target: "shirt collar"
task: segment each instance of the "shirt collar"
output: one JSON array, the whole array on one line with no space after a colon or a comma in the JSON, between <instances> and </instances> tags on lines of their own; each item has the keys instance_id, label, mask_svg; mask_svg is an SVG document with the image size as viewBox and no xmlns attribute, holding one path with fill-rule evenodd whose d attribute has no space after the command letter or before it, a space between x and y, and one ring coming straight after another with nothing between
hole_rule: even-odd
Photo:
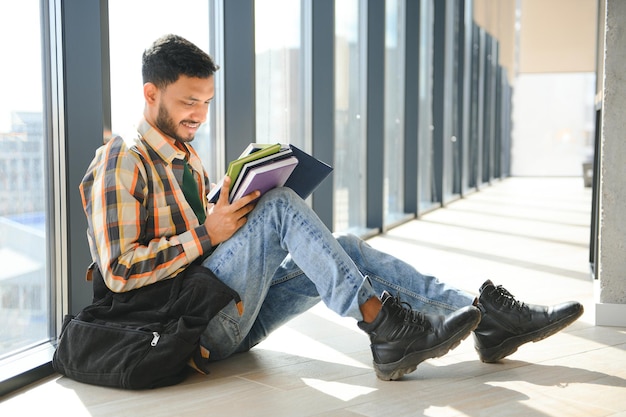
<instances>
[{"instance_id":1,"label":"shirt collar","mask_svg":"<svg viewBox=\"0 0 626 417\"><path fill-rule=\"evenodd\" d=\"M175 159L186 159L186 153L177 147L172 139L166 137L153 127L143 118L142 118L137 128L138 132L152 149L165 161L169 164ZM186 144L182 146L188 147Z\"/></svg>"}]
</instances>

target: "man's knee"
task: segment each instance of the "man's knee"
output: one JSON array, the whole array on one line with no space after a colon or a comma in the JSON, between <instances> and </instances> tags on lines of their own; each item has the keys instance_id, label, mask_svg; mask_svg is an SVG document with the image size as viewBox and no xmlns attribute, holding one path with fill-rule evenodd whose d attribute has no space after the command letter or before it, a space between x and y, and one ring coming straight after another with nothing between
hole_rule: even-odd
<instances>
[{"instance_id":1,"label":"man's knee","mask_svg":"<svg viewBox=\"0 0 626 417\"><path fill-rule=\"evenodd\" d=\"M291 209L295 209L297 211L309 209L303 199L294 191L290 188L286 187L278 187L273 189L272 189L263 194L257 202L257 208L269 207L273 206L277 208L282 207L287 207Z\"/></svg>"},{"instance_id":2,"label":"man's knee","mask_svg":"<svg viewBox=\"0 0 626 417\"><path fill-rule=\"evenodd\" d=\"M340 232L342 233L335 233L333 234L340 244L344 249L352 247L353 248L357 248L365 242L362 239L355 235L348 233Z\"/></svg>"},{"instance_id":3,"label":"man's knee","mask_svg":"<svg viewBox=\"0 0 626 417\"><path fill-rule=\"evenodd\" d=\"M301 200L297 193L288 187L278 187L268 191L261 197L261 201L266 200L272 200L279 199L283 200L290 201L297 199Z\"/></svg>"}]
</instances>

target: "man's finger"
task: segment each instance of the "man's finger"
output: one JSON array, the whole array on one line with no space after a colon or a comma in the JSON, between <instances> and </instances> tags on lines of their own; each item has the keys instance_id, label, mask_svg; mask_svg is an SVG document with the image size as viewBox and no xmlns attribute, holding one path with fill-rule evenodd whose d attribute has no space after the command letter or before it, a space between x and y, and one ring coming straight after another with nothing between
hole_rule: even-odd
<instances>
[{"instance_id":1,"label":"man's finger","mask_svg":"<svg viewBox=\"0 0 626 417\"><path fill-rule=\"evenodd\" d=\"M228 204L229 202L229 192L231 180L229 176L225 176L223 182L222 187L220 191L220 195L218 201L219 202L223 204Z\"/></svg>"},{"instance_id":2,"label":"man's finger","mask_svg":"<svg viewBox=\"0 0 626 417\"><path fill-rule=\"evenodd\" d=\"M259 198L261 194L259 190L256 190L242 197L233 203L235 209L237 210L250 204L254 201Z\"/></svg>"}]
</instances>

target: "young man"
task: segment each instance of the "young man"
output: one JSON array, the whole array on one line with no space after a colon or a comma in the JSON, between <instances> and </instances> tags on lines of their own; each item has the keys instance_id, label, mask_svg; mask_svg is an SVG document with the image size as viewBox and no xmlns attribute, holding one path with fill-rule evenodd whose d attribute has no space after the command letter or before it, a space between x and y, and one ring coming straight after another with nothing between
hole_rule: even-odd
<instances>
[{"instance_id":1,"label":"young man","mask_svg":"<svg viewBox=\"0 0 626 417\"><path fill-rule=\"evenodd\" d=\"M134 290L161 280L172 279L192 263L200 262L241 295L245 308L241 316L233 302L209 323L200 343L210 351L210 358L218 360L250 349L275 329L322 300L334 312L357 319L359 327L369 334L375 371L382 380L394 380L413 370L424 360L443 355L474 331L476 348L482 361L495 362L514 352L521 344L550 336L576 320L584 310L577 301L546 307L520 303L506 289L485 281L478 298L416 271L413 267L349 235L334 236L303 201L288 188L277 188L263 195L253 193L229 205L227 197L230 178L225 181L217 204L208 204L209 178L190 142L205 119L214 94L214 73L218 68L207 54L180 36L169 35L156 40L143 54L143 70L145 109L135 135L114 138L98 150L80 186L88 227L88 239L93 257L110 291L119 292Z\"/></svg>"}]
</instances>

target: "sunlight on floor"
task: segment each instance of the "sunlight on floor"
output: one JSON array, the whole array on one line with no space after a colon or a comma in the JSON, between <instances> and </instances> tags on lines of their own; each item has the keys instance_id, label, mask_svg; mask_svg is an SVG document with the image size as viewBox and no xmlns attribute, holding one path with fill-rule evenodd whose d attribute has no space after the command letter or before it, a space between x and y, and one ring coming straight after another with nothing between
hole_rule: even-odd
<instances>
[{"instance_id":1,"label":"sunlight on floor","mask_svg":"<svg viewBox=\"0 0 626 417\"><path fill-rule=\"evenodd\" d=\"M461 413L448 406L444 407L434 406L430 406L424 410L424 416L429 417L438 417L447 416L462 417L466 417L468 414Z\"/></svg>"},{"instance_id":2,"label":"sunlight on floor","mask_svg":"<svg viewBox=\"0 0 626 417\"><path fill-rule=\"evenodd\" d=\"M257 349L268 350L285 353L307 358L314 360L366 369L370 368L370 364L365 364L354 359L345 354L295 330L288 327L284 327L277 330L273 335L257 347ZM282 340L288 340L290 343L283 343Z\"/></svg>"},{"instance_id":3,"label":"sunlight on floor","mask_svg":"<svg viewBox=\"0 0 626 417\"><path fill-rule=\"evenodd\" d=\"M344 401L349 401L361 396L377 391L377 389L369 387L331 381L325 381L317 379L306 378L302 378L302 380L306 385L328 395Z\"/></svg>"}]
</instances>

